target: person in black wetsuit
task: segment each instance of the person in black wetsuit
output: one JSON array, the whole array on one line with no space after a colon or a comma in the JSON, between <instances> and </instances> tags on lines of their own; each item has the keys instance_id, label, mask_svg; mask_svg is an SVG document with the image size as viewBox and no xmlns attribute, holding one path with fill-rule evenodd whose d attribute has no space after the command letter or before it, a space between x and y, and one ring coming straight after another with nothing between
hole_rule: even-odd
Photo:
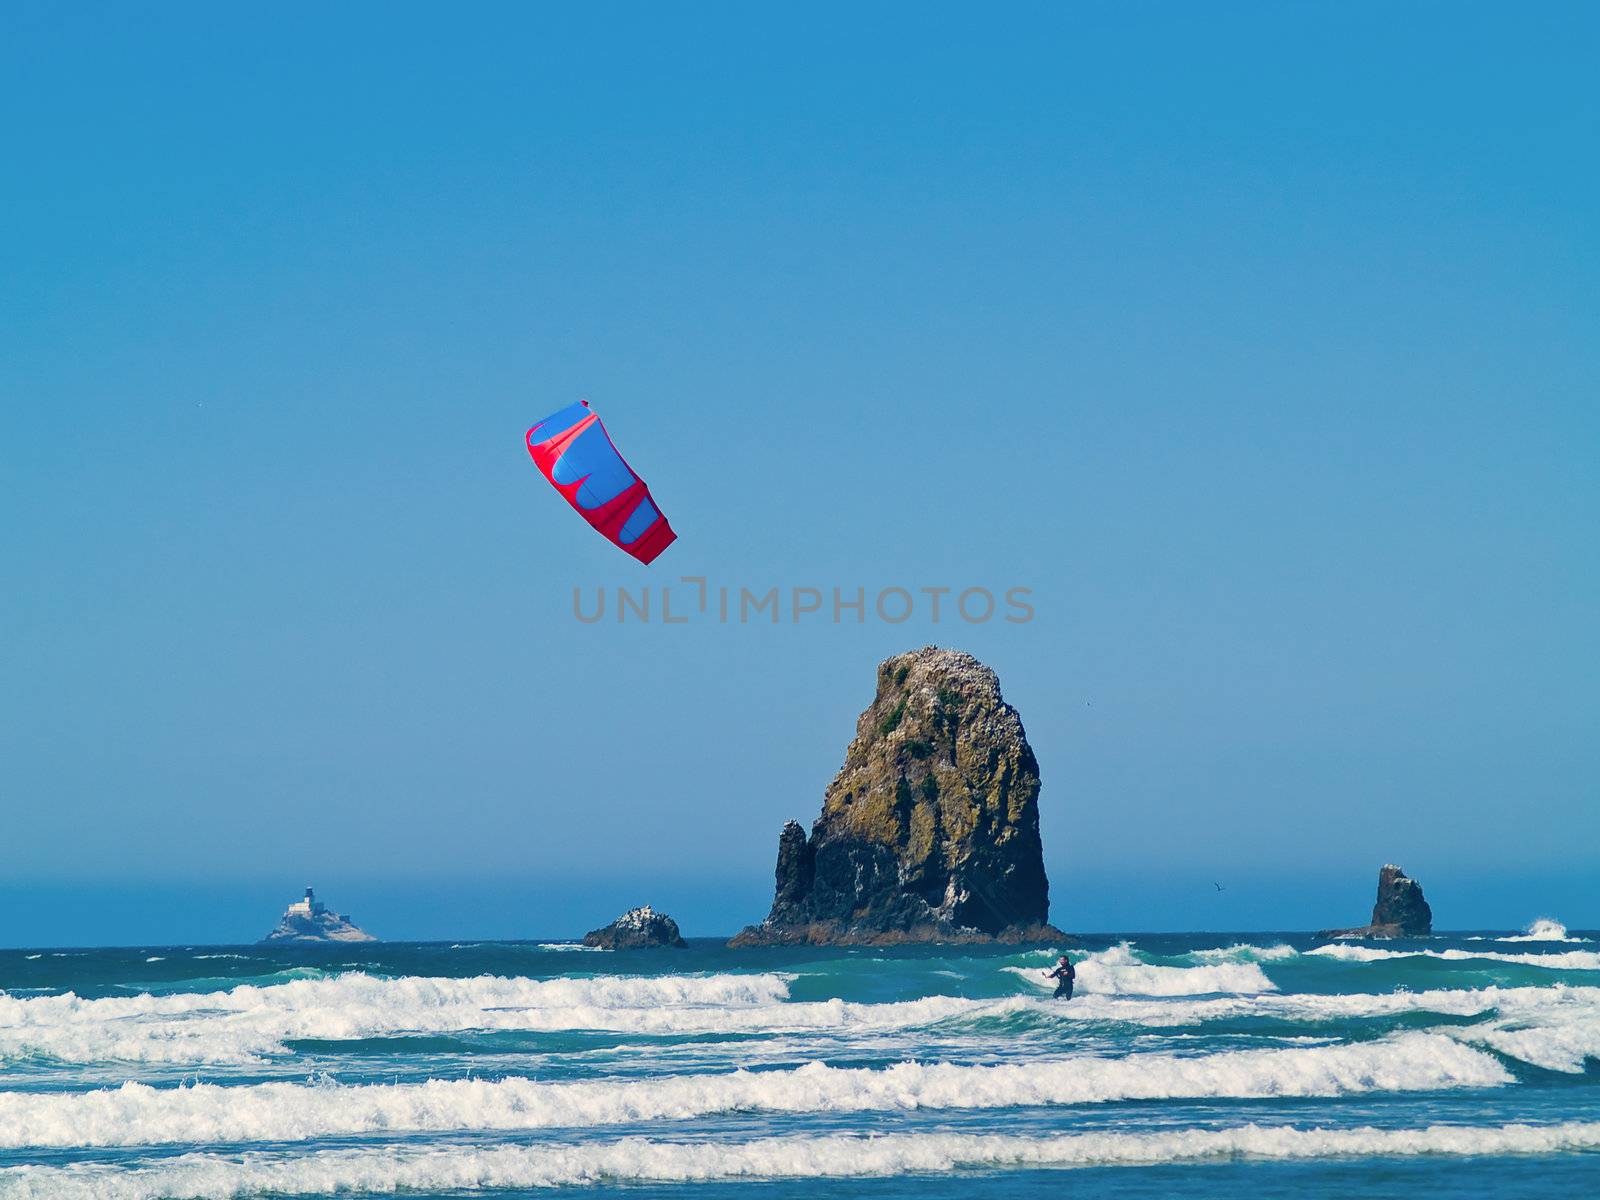
<instances>
[{"instance_id":1,"label":"person in black wetsuit","mask_svg":"<svg viewBox=\"0 0 1600 1200\"><path fill-rule=\"evenodd\" d=\"M1068 999L1072 998L1075 976L1075 970L1069 958L1063 954L1055 970L1046 973L1046 977L1059 980L1053 996L1056 999Z\"/></svg>"}]
</instances>

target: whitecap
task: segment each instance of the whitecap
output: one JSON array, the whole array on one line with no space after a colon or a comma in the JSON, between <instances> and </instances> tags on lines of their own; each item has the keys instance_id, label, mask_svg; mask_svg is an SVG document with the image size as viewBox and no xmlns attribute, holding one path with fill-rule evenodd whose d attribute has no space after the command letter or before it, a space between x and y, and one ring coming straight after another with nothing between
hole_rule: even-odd
<instances>
[{"instance_id":1,"label":"whitecap","mask_svg":"<svg viewBox=\"0 0 1600 1200\"><path fill-rule=\"evenodd\" d=\"M1495 940L1508 943L1529 942L1588 943L1591 939L1572 937L1567 929L1562 923L1551 918L1541 917L1532 922L1521 935L1509 935Z\"/></svg>"},{"instance_id":2,"label":"whitecap","mask_svg":"<svg viewBox=\"0 0 1600 1200\"><path fill-rule=\"evenodd\" d=\"M25 999L0 995L0 1058L47 1056L63 1061L98 1062L106 1059L177 1063L243 1063L286 1052L286 1041L301 1039L337 1041L396 1035L484 1030L619 1030L643 1032L714 1031L773 1008L787 998L789 976L778 974L533 979L484 976L464 979L416 977L385 979L358 972L263 985L245 984L227 990L84 999L72 993ZM758 1015L749 1024L771 1023Z\"/></svg>"},{"instance_id":3,"label":"whitecap","mask_svg":"<svg viewBox=\"0 0 1600 1200\"><path fill-rule=\"evenodd\" d=\"M1600 1150L1600 1122L1568 1122L1559 1124L1446 1125L1393 1129L1366 1128L1330 1129L1249 1124L1228 1129L1189 1129L1134 1133L1107 1131L1040 1136L933 1133L771 1137L739 1142L677 1142L630 1138L601 1143L414 1149L380 1147L324 1151L302 1156L260 1151L239 1156L188 1153L150 1166L21 1166L0 1170L0 1192L65 1200L136 1200L177 1195L200 1200L225 1200L264 1193L289 1196L337 1193L454 1192L592 1185L628 1181L674 1183L753 1179L878 1178L976 1169L1013 1170L1203 1162L1239 1158L1273 1161L1418 1156L1545 1155Z\"/></svg>"},{"instance_id":4,"label":"whitecap","mask_svg":"<svg viewBox=\"0 0 1600 1200\"><path fill-rule=\"evenodd\" d=\"M1416 948L1388 949L1351 944L1330 944L1307 950L1308 955L1354 962L1371 962L1410 958L1429 958L1447 961L1488 960L1557 970L1600 971L1600 951L1571 951L1548 953L1510 953L1475 949L1471 950L1453 949L1437 950Z\"/></svg>"},{"instance_id":5,"label":"whitecap","mask_svg":"<svg viewBox=\"0 0 1600 1200\"><path fill-rule=\"evenodd\" d=\"M1188 956L1203 962L1272 962L1288 960L1299 956L1299 952L1294 947L1281 943L1268 946L1258 946L1246 943L1241 943L1226 947L1206 949L1194 951Z\"/></svg>"},{"instance_id":6,"label":"whitecap","mask_svg":"<svg viewBox=\"0 0 1600 1200\"><path fill-rule=\"evenodd\" d=\"M1232 962L1190 967L1153 965L1141 959L1127 942L1116 947L1088 955L1076 962L1076 990L1086 993L1118 995L1172 996L1224 993L1257 993L1275 991L1276 987L1255 962ZM1054 988L1054 983L1039 969L1012 966L1004 969L1041 988Z\"/></svg>"},{"instance_id":7,"label":"whitecap","mask_svg":"<svg viewBox=\"0 0 1600 1200\"><path fill-rule=\"evenodd\" d=\"M1412 1031L1371 1042L1308 1047L1232 1050L1197 1056L1145 1053L1110 1058L1084 1057L983 1066L906 1062L882 1069L830 1067L818 1061L796 1069L618 1080L546 1082L525 1078L358 1085L267 1083L231 1087L205 1083L168 1089L133 1082L113 1089L71 1093L0 1092L0 1146L71 1147L210 1142L295 1141L318 1137L418 1131L529 1130L692 1118L734 1110L796 1113L995 1108L1091 1104L1131 1100L1321 1096L1504 1085L1513 1079L1497 1059L1448 1036Z\"/></svg>"}]
</instances>

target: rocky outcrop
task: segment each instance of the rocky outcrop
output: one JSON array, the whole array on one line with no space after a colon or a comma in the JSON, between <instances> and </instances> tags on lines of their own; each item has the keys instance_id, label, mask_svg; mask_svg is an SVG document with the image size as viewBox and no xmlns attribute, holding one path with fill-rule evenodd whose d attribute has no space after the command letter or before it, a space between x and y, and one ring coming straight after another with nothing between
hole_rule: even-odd
<instances>
[{"instance_id":1,"label":"rocky outcrop","mask_svg":"<svg viewBox=\"0 0 1600 1200\"><path fill-rule=\"evenodd\" d=\"M822 812L809 833L791 820L780 833L773 907L765 921L740 933L730 945L1060 940L1063 935L1048 924L1048 890L1039 831L1039 768L1016 711L1002 699L996 674L969 654L930 646L890 658L878 667L876 697L860 717L842 768L824 794Z\"/></svg>"},{"instance_id":2,"label":"rocky outcrop","mask_svg":"<svg viewBox=\"0 0 1600 1200\"><path fill-rule=\"evenodd\" d=\"M1395 936L1418 937L1431 935L1432 913L1419 884L1396 865L1387 864L1380 871L1377 897L1373 914L1373 927L1398 930Z\"/></svg>"},{"instance_id":3,"label":"rocky outcrop","mask_svg":"<svg viewBox=\"0 0 1600 1200\"><path fill-rule=\"evenodd\" d=\"M1431 935L1432 913L1419 884L1395 864L1386 864L1380 869L1377 894L1371 924L1365 927L1322 931L1317 935L1324 938L1355 937L1381 938L1422 937Z\"/></svg>"},{"instance_id":4,"label":"rocky outcrop","mask_svg":"<svg viewBox=\"0 0 1600 1200\"><path fill-rule=\"evenodd\" d=\"M610 950L663 947L684 948L686 944L680 933L678 925L672 918L646 905L630 910L605 927L587 933L582 940L584 945Z\"/></svg>"},{"instance_id":5,"label":"rocky outcrop","mask_svg":"<svg viewBox=\"0 0 1600 1200\"><path fill-rule=\"evenodd\" d=\"M313 888L307 887L303 898L288 907L276 927L261 942L328 943L371 942L379 939L357 927L348 916L333 912L315 898Z\"/></svg>"}]
</instances>

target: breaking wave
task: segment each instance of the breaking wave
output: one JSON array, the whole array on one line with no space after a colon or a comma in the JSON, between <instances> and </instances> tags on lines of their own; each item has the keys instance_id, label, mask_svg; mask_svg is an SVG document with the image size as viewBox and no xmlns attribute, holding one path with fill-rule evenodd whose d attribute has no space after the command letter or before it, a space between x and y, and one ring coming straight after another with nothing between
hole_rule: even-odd
<instances>
[{"instance_id":1,"label":"breaking wave","mask_svg":"<svg viewBox=\"0 0 1600 1200\"><path fill-rule=\"evenodd\" d=\"M217 1200L267 1193L285 1195L499 1190L623 1182L697 1182L718 1180L893 1176L963 1169L1013 1170L1196 1162L1239 1157L1266 1160L1418 1156L1547 1155L1600 1149L1600 1123L1573 1122L1548 1125L1517 1124L1483 1127L1439 1125L1405 1129L1331 1129L1252 1125L1217 1130L1188 1129L1154 1133L1098 1132L1039 1137L942 1133L771 1137L743 1142L663 1142L632 1138L598 1144L397 1150L392 1148L324 1151L301 1157L259 1152L237 1157L190 1153L152 1166L77 1168L26 1166L0 1170L0 1197L69 1200L143 1200L172 1196Z\"/></svg>"},{"instance_id":2,"label":"breaking wave","mask_svg":"<svg viewBox=\"0 0 1600 1200\"><path fill-rule=\"evenodd\" d=\"M1355 962L1369 962L1408 958L1428 958L1449 961L1489 960L1559 970L1600 971L1600 951L1570 951L1551 953L1512 953L1483 950L1382 949L1352 944L1330 944L1307 950L1308 955Z\"/></svg>"},{"instance_id":3,"label":"breaking wave","mask_svg":"<svg viewBox=\"0 0 1600 1200\"><path fill-rule=\"evenodd\" d=\"M1226 962L1190 967L1153 965L1140 958L1127 942L1116 947L1089 955L1076 963L1076 991L1084 993L1110 995L1173 996L1227 993L1249 994L1276 991L1276 986L1254 961ZM1013 966L1005 969L1042 988L1054 987L1040 969Z\"/></svg>"},{"instance_id":4,"label":"breaking wave","mask_svg":"<svg viewBox=\"0 0 1600 1200\"><path fill-rule=\"evenodd\" d=\"M1508 943L1521 942L1546 942L1587 943L1591 939L1572 937L1565 926L1555 919L1541 917L1530 924L1521 935L1506 936L1495 940Z\"/></svg>"},{"instance_id":5,"label":"breaking wave","mask_svg":"<svg viewBox=\"0 0 1600 1200\"><path fill-rule=\"evenodd\" d=\"M1373 1042L1326 1046L1224 1051L1199 1057L1148 1053L1118 1058L1073 1058L991 1066L903 1063L883 1069L837 1068L816 1063L790 1070L671 1076L663 1079L543 1082L522 1078L358 1085L269 1083L228 1087L206 1084L161 1089L138 1083L83 1093L0 1092L0 1145L7 1148L140 1145L189 1142L297 1141L315 1137L421 1131L510 1130L595 1126L696 1117L735 1110L795 1113L994 1108L1088 1104L1133 1100L1318 1096L1504 1085L1513 1079L1497 1060L1452 1038L1430 1033L1406 1033Z\"/></svg>"},{"instance_id":6,"label":"breaking wave","mask_svg":"<svg viewBox=\"0 0 1600 1200\"><path fill-rule=\"evenodd\" d=\"M360 973L237 986L229 990L84 999L72 994L32 997L0 994L0 1059L210 1065L252 1063L292 1053L292 1043L472 1033L601 1031L657 1037L830 1032L843 1037L933 1027L952 1033L964 1026L1015 1020L1170 1028L1243 1018L1317 1023L1428 1012L1460 1017L1581 1012L1600 1015L1600 989L1575 987L1447 989L1418 992L1319 994L1278 992L1254 962L1222 962L1190 968L1150 965L1120 947L1088 957L1079 967L1080 994L1068 1005L1044 996L1049 985L1039 968L1008 967L1031 994L986 998L939 995L883 1003L789 1000L791 976L782 974L534 979L507 977L384 979ZM1399 953L1338 945L1336 956ZM1543 1055L1528 1060L1543 1065L1555 1058Z\"/></svg>"},{"instance_id":7,"label":"breaking wave","mask_svg":"<svg viewBox=\"0 0 1600 1200\"><path fill-rule=\"evenodd\" d=\"M357 972L264 985L242 985L228 990L85 999L73 994L25 998L0 994L0 1058L49 1057L62 1061L91 1062L106 1060L181 1063L247 1062L286 1051L285 1042L295 1040L353 1040L377 1036L486 1030L629 1030L646 1032L722 1028L744 1014L770 1012L787 997L789 976L781 974L533 979L506 977L384 979Z\"/></svg>"},{"instance_id":8,"label":"breaking wave","mask_svg":"<svg viewBox=\"0 0 1600 1200\"><path fill-rule=\"evenodd\" d=\"M1297 958L1300 954L1294 947L1281 943L1266 947L1241 943L1226 947L1193 951L1188 957L1204 962L1275 962Z\"/></svg>"},{"instance_id":9,"label":"breaking wave","mask_svg":"<svg viewBox=\"0 0 1600 1200\"><path fill-rule=\"evenodd\" d=\"M1556 986L1550 987L1402 990L1385 993L1277 993L1168 1000L1084 996L1064 1005L1043 1001L1029 1009L1066 1020L1115 1022L1169 1028L1243 1019L1262 1019L1309 1024L1401 1016L1414 1013L1467 1018L1493 1014L1522 1021L1600 1019L1600 988Z\"/></svg>"}]
</instances>

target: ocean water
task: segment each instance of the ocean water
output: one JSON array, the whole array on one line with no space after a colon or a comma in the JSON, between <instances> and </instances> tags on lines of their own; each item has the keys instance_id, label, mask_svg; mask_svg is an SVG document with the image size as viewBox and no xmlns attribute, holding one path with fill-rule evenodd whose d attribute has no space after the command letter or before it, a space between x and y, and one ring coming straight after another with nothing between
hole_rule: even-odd
<instances>
[{"instance_id":1,"label":"ocean water","mask_svg":"<svg viewBox=\"0 0 1600 1200\"><path fill-rule=\"evenodd\" d=\"M1524 933L1483 931L1410 942L1325 944L1301 934L1130 935L1083 939L1076 998L1056 1003L1043 976L1054 951L964 947L730 950L707 940L682 951L592 952L559 942L0 951L0 1197L104 1198L399 1195L429 1197L546 1195L717 1196L1012 1197L1069 1189L1077 1197L1251 1194L1341 1197L1563 1196L1600 1193L1600 941L1545 921Z\"/></svg>"}]
</instances>

